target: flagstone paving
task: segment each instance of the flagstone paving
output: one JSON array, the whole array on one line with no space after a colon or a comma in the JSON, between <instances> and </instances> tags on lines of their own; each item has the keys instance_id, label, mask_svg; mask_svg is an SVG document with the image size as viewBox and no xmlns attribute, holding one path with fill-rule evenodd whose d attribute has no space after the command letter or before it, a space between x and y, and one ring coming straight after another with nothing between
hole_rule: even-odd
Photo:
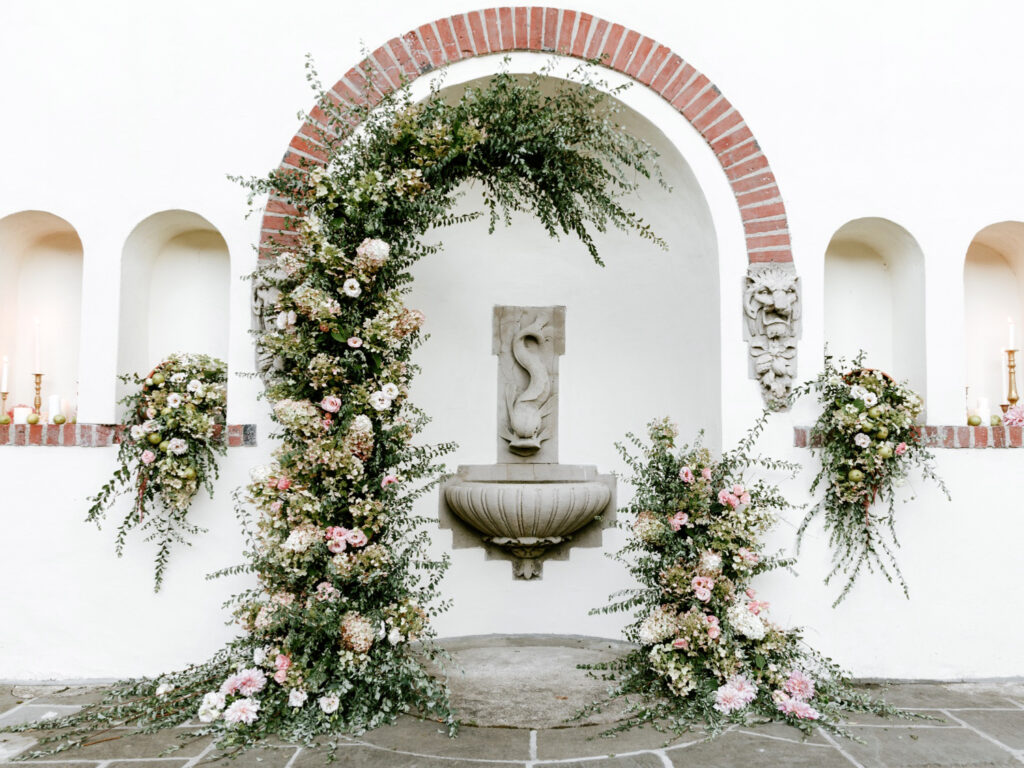
<instances>
[{"instance_id":1,"label":"flagstone paving","mask_svg":"<svg viewBox=\"0 0 1024 768\"><path fill-rule=\"evenodd\" d=\"M725 768L759 766L785 766L815 768L925 768L954 766L975 768L1024 765L1024 682L989 684L893 684L884 692L887 701L942 720L887 720L871 716L852 717L848 727L860 741L832 737L819 730L806 741L798 731L778 723L733 728L710 742L699 732L669 740L652 729L636 729L612 738L600 738L604 725L553 728L463 727L455 740L447 737L435 723L409 718L356 739L343 739L334 752L334 765L346 768L531 768L550 765L565 768ZM243 766L247 768L311 768L328 764L328 750L276 744L226 760L207 739L178 742L188 729L139 736L128 731L112 732L109 740L47 759L27 761L50 768L193 768L200 766ZM0 727L70 712L99 698L99 689L79 686L0 686ZM0 738L0 766L27 765L12 760L32 747L31 733L1 733ZM163 758L159 754L177 743L181 748Z\"/></svg>"}]
</instances>

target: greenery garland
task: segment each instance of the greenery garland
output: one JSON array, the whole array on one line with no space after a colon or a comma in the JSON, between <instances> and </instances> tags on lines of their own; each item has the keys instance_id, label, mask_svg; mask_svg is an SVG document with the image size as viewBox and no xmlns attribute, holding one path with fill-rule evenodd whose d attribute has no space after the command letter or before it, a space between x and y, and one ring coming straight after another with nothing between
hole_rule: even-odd
<instances>
[{"instance_id":1,"label":"greenery garland","mask_svg":"<svg viewBox=\"0 0 1024 768\"><path fill-rule=\"evenodd\" d=\"M599 710L623 696L627 703L623 718L608 730L610 734L644 724L679 733L701 724L714 736L730 723L748 723L752 719L783 721L809 734L815 725L849 737L841 722L843 712L871 712L881 715L912 716L857 691L837 664L803 645L800 630L784 629L768 618L768 603L759 598L749 584L754 576L792 563L762 551L761 538L775 522L776 513L792 507L776 486L764 479L751 480L752 470L796 472L796 465L753 455L753 447L769 416L767 411L738 446L716 459L700 444L676 447L677 428L667 418L650 423L647 443L631 434L618 448L631 469L635 495L620 526L632 530L627 543L613 558L624 564L641 586L612 595L613 602L591 613L632 612L635 617L625 634L640 647L615 661L589 666L613 684L608 698L583 709L578 718Z\"/></svg>"},{"instance_id":2,"label":"greenery garland","mask_svg":"<svg viewBox=\"0 0 1024 768\"><path fill-rule=\"evenodd\" d=\"M262 353L275 360L266 388L282 438L271 466L256 469L247 491L248 565L225 572L254 571L260 584L231 603L246 633L205 664L155 679L115 684L105 702L70 717L24 726L67 729L32 755L50 753L86 742L98 730L125 723L145 731L181 724L198 716L202 724L190 736L215 735L221 747L247 748L272 735L310 744L316 736L372 729L411 709L456 727L445 686L428 673L424 658L436 658L429 617L447 606L438 600L437 587L448 561L427 556L426 520L412 514L412 506L439 478L437 459L453 446L416 446L411 441L427 419L408 400L412 351L422 340L423 315L403 305L413 263L440 248L419 240L431 228L475 218L450 214L462 183L474 182L482 192L492 228L515 211L532 212L552 236L575 234L599 263L592 232L615 226L664 245L620 200L647 175L656 155L617 124L615 103L579 69L551 95L541 90L544 72L522 79L502 71L484 87L471 87L453 104L435 90L423 102L413 103L406 90L387 97L375 108L339 106L320 89L318 104L330 123L320 138L330 157L325 167L308 166L305 172L280 171L247 183L253 195L271 194L299 208L299 244L276 247L273 260L257 270L256 279L277 296L266 308L257 342Z\"/></svg>"},{"instance_id":3,"label":"greenery garland","mask_svg":"<svg viewBox=\"0 0 1024 768\"><path fill-rule=\"evenodd\" d=\"M794 390L793 399L814 390L823 409L810 434L810 449L821 454L821 467L812 484L812 495L821 484L826 491L798 526L798 545L812 520L821 514L833 553L833 567L825 579L826 584L840 572L847 579L833 606L838 605L849 593L862 569L881 572L890 583L897 579L908 599L909 591L894 554L900 543L896 536L894 515L897 492L915 466L924 479L936 482L948 500L949 492L934 470L934 454L923 444L915 421L923 409L923 400L904 383L896 383L888 374L863 367L863 351L850 363L826 355L824 369L815 379Z\"/></svg>"},{"instance_id":4,"label":"greenery garland","mask_svg":"<svg viewBox=\"0 0 1024 768\"><path fill-rule=\"evenodd\" d=\"M118 496L128 493L134 494L134 502L118 527L115 546L118 557L122 556L127 536L134 528L145 532L147 541L157 541L154 590L160 589L173 542L189 544L186 537L205 531L187 520L187 515L193 499L202 486L212 497L214 480L218 475L217 456L225 453L226 389L227 370L225 363L207 355L175 353L145 376L125 375L120 380L139 387L120 401L126 408L116 469L112 477L91 500L86 521L99 524Z\"/></svg>"}]
</instances>

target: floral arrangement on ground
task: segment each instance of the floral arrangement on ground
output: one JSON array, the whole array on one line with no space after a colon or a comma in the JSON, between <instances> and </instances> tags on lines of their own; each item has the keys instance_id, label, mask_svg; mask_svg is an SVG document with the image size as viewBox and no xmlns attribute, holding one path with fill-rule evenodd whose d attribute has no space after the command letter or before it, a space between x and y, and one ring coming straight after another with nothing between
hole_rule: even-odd
<instances>
[{"instance_id":1,"label":"floral arrangement on ground","mask_svg":"<svg viewBox=\"0 0 1024 768\"><path fill-rule=\"evenodd\" d=\"M267 365L264 376L281 442L271 465L255 469L239 510L248 535L247 564L221 573L254 572L259 585L229 603L244 633L209 661L178 673L115 684L105 702L75 715L29 726L61 730L28 757L90 743L97 731L125 724L146 732L199 719L191 738L214 734L223 749L246 749L273 735L307 744L322 734L357 733L392 721L407 710L437 719L454 731L456 723L444 685L427 671L426 662L438 658L429 618L446 607L437 590L448 561L428 556L426 520L414 514L412 504L440 478L439 459L453 446L412 443L427 418L409 402L413 351L423 340L424 316L403 303L413 263L439 248L420 241L429 228L473 218L449 213L464 181L481 186L492 228L516 209L533 213L552 236L576 235L599 263L591 232L613 225L664 245L621 201L652 168L655 154L617 125L616 105L582 68L550 94L540 86L546 71L522 79L503 72L451 103L436 90L417 104L403 90L374 106L343 104L319 88L318 108L328 126L318 136L328 162L247 182L253 196L267 194L294 207L297 242L278 242L254 276L264 301L257 345ZM145 450L144 443L132 441L129 451Z\"/></svg>"},{"instance_id":2,"label":"floral arrangement on ground","mask_svg":"<svg viewBox=\"0 0 1024 768\"><path fill-rule=\"evenodd\" d=\"M714 736L728 724L760 719L783 721L808 733L815 725L849 737L841 722L844 712L869 712L890 716L911 716L857 690L837 665L804 645L799 630L783 628L769 619L769 605L749 586L754 576L790 564L789 560L762 552L762 536L775 522L777 513L792 508L776 485L763 478L750 481L753 472L796 472L793 464L755 456L752 450L768 416L767 411L737 447L716 459L701 444L676 446L677 428L667 418L650 423L646 442L631 434L619 450L631 470L635 495L620 526L631 528L628 542L613 558L623 563L641 586L612 595L612 602L593 613L632 612L635 617L625 634L640 647L615 661L586 667L610 682L609 697L582 710L577 719L598 711L624 697L627 703L622 719L606 732L610 734L644 724L679 733L701 724Z\"/></svg>"},{"instance_id":3,"label":"floral arrangement on ground","mask_svg":"<svg viewBox=\"0 0 1024 768\"><path fill-rule=\"evenodd\" d=\"M213 495L213 481L218 475L217 457L226 451L223 431L226 418L226 364L212 357L199 354L174 354L154 368L147 376L123 375L121 380L138 388L120 401L125 407L116 469L112 477L91 500L86 520L99 524L118 496L128 493L134 494L133 504L116 530L116 553L121 556L129 533L136 528L146 534L146 541L157 541L154 590L160 590L172 546L176 542L187 544L187 537L204 531L188 521L187 515L193 500L201 487Z\"/></svg>"},{"instance_id":4,"label":"floral arrangement on ground","mask_svg":"<svg viewBox=\"0 0 1024 768\"><path fill-rule=\"evenodd\" d=\"M824 369L817 377L793 391L794 399L814 390L823 409L810 434L811 449L821 453L821 468L811 484L812 495L823 484L825 491L821 500L810 509L798 529L798 544L812 520L821 515L833 554L833 568L825 579L826 584L839 573L847 579L832 607L846 598L862 569L881 572L890 582L897 580L908 598L910 593L894 554L899 545L895 529L895 505L900 489L916 466L923 479L936 482L948 500L949 492L934 470L934 454L922 443L916 421L924 406L923 400L904 382L899 384L884 372L863 367L864 352L849 362L826 355Z\"/></svg>"}]
</instances>

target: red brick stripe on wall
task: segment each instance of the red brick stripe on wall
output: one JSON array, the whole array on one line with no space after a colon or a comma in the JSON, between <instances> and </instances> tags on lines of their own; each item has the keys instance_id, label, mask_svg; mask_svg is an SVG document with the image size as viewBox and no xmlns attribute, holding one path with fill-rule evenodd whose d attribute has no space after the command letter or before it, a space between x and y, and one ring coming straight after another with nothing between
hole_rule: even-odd
<instances>
[{"instance_id":1,"label":"red brick stripe on wall","mask_svg":"<svg viewBox=\"0 0 1024 768\"><path fill-rule=\"evenodd\" d=\"M767 158L740 113L710 80L667 47L642 34L584 12L539 6L489 8L439 19L389 40L344 75L331 91L345 101L372 104L407 80L461 59L516 50L557 53L576 58L604 57L603 64L654 90L696 128L714 152L733 189L747 235L748 263L792 262L788 223L784 203ZM325 156L307 126L293 137L282 161L283 168L294 170L307 163L324 163ZM274 200L265 212L261 235L261 254L267 255L272 242L288 246L296 240L281 228L281 213L293 213ZM319 109L309 111L316 122L327 122Z\"/></svg>"}]
</instances>

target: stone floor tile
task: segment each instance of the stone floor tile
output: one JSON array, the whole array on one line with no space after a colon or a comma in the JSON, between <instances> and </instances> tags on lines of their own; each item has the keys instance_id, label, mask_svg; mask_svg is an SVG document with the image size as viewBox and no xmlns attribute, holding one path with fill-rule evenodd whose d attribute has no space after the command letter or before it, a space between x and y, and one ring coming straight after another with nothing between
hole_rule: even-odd
<instances>
[{"instance_id":1,"label":"stone floor tile","mask_svg":"<svg viewBox=\"0 0 1024 768\"><path fill-rule=\"evenodd\" d=\"M909 712L915 712L928 718L917 718L881 717L871 713L851 713L845 716L845 722L850 725L875 726L900 728L907 727L956 726L955 722L944 717L941 712L930 710L920 710L908 709Z\"/></svg>"},{"instance_id":2,"label":"stone floor tile","mask_svg":"<svg viewBox=\"0 0 1024 768\"><path fill-rule=\"evenodd\" d=\"M133 760L121 761L111 764L110 768L183 768L189 761L186 759L163 759L158 762L143 760ZM235 761L233 765L239 768L244 768L248 764ZM83 764L77 763L73 765L79 766ZM263 766L263 763L259 763L258 766ZM51 768L51 766L46 766L46 768Z\"/></svg>"},{"instance_id":3,"label":"stone floor tile","mask_svg":"<svg viewBox=\"0 0 1024 768\"><path fill-rule=\"evenodd\" d=\"M866 768L920 768L938 766L1020 766L1011 754L965 728L944 728L918 729L896 728L854 728L856 734L864 743L848 741L841 742L842 748Z\"/></svg>"},{"instance_id":4,"label":"stone floor tile","mask_svg":"<svg viewBox=\"0 0 1024 768\"><path fill-rule=\"evenodd\" d=\"M0 733L0 765L4 761L9 759L25 751L35 743L35 738L22 733Z\"/></svg>"},{"instance_id":5,"label":"stone floor tile","mask_svg":"<svg viewBox=\"0 0 1024 768\"><path fill-rule=\"evenodd\" d=\"M25 701L23 697L15 696L12 691L12 686L4 685L0 687L0 715Z\"/></svg>"},{"instance_id":6,"label":"stone floor tile","mask_svg":"<svg viewBox=\"0 0 1024 768\"><path fill-rule=\"evenodd\" d=\"M826 745L830 744L821 733L816 730L809 735L805 735L804 732L783 722L774 721L774 722L755 724L734 728L736 732L772 739L790 742L799 745Z\"/></svg>"},{"instance_id":7,"label":"stone floor tile","mask_svg":"<svg viewBox=\"0 0 1024 768\"><path fill-rule=\"evenodd\" d=\"M968 711L951 713L971 726L999 741L1014 750L1024 750L1024 709L1014 711Z\"/></svg>"},{"instance_id":8,"label":"stone floor tile","mask_svg":"<svg viewBox=\"0 0 1024 768\"><path fill-rule=\"evenodd\" d=\"M295 754L298 748L294 746L285 747L265 747L255 748L239 754L234 757L226 756L224 752L214 750L196 764L205 768L242 768L250 766L261 768L284 768ZM118 763L116 768L123 768L125 763ZM151 763L148 768L156 768Z\"/></svg>"},{"instance_id":9,"label":"stone floor tile","mask_svg":"<svg viewBox=\"0 0 1024 768\"><path fill-rule=\"evenodd\" d=\"M105 689L95 686L75 686L60 692L38 696L32 700L32 704L49 703L60 705L78 705L83 706L100 702L105 694Z\"/></svg>"},{"instance_id":10,"label":"stone floor tile","mask_svg":"<svg viewBox=\"0 0 1024 768\"><path fill-rule=\"evenodd\" d=\"M44 763L40 764L40 768L45 765L45 768L96 768L102 763L86 761L62 762L57 758L53 758L54 762ZM0 762L0 767L5 768L23 768L27 765L34 765L37 763L13 762ZM159 763L147 762L143 764L149 768L164 768L164 763ZM122 764L118 763L116 768L120 768Z\"/></svg>"},{"instance_id":11,"label":"stone floor tile","mask_svg":"<svg viewBox=\"0 0 1024 768\"><path fill-rule=\"evenodd\" d=\"M367 733L357 740L399 751L420 754L454 757L522 760L529 759L529 731L524 729L461 727L455 739L448 737L446 730L439 723L402 716L395 725L386 726Z\"/></svg>"},{"instance_id":12,"label":"stone floor tile","mask_svg":"<svg viewBox=\"0 0 1024 768\"><path fill-rule=\"evenodd\" d=\"M180 748L164 757L187 758L199 755L211 741L210 737L183 741L178 738L184 731L180 729L167 729L156 733L146 734L136 734L126 730L111 731L96 737L97 742L61 753L52 759L82 760L138 759L160 757L162 751L177 744ZM98 739L109 739L102 742Z\"/></svg>"},{"instance_id":13,"label":"stone floor tile","mask_svg":"<svg viewBox=\"0 0 1024 768\"><path fill-rule=\"evenodd\" d=\"M351 745L340 747L334 752L334 763L328 763L328 752L324 750L315 750L303 749L290 768L323 768L333 766L340 768L503 768L512 768L521 767L525 763L496 763L492 761L483 762L470 759L453 760L449 758L424 756L405 754L366 745ZM261 768L262 764L240 763L245 768ZM599 768L596 763L590 768Z\"/></svg>"},{"instance_id":14,"label":"stone floor tile","mask_svg":"<svg viewBox=\"0 0 1024 768\"><path fill-rule=\"evenodd\" d=\"M55 712L58 717L71 714L82 708L76 705L59 705L45 704L39 705L32 703L10 710L0 717L0 727L20 724L34 721Z\"/></svg>"},{"instance_id":15,"label":"stone floor tile","mask_svg":"<svg viewBox=\"0 0 1024 768\"><path fill-rule=\"evenodd\" d=\"M666 753L673 766L680 768L734 768L742 766L785 766L789 768L850 768L850 763L833 747L826 743L792 741L788 738L784 740L766 733L742 732L735 730L723 734L715 739L683 747L667 748Z\"/></svg>"},{"instance_id":16,"label":"stone floor tile","mask_svg":"<svg viewBox=\"0 0 1024 768\"><path fill-rule=\"evenodd\" d=\"M661 733L650 727L634 728L611 737L599 736L608 726L595 725L572 728L542 730L537 732L537 758L541 760L568 759L579 757L619 755L643 750L660 749L666 745L699 741L705 738L703 730L699 729L680 737L669 733Z\"/></svg>"},{"instance_id":17,"label":"stone floor tile","mask_svg":"<svg viewBox=\"0 0 1024 768\"><path fill-rule=\"evenodd\" d=\"M634 755L607 757L603 759L574 762L560 762L552 764L552 768L663 768L664 763L658 755L651 753L639 753ZM544 766L541 762L538 766Z\"/></svg>"},{"instance_id":18,"label":"stone floor tile","mask_svg":"<svg viewBox=\"0 0 1024 768\"><path fill-rule=\"evenodd\" d=\"M861 689L897 707L916 708L1011 707L1007 697L1016 690L1017 686L958 683L919 683L917 684L894 684L887 687L881 686L865 686Z\"/></svg>"}]
</instances>

